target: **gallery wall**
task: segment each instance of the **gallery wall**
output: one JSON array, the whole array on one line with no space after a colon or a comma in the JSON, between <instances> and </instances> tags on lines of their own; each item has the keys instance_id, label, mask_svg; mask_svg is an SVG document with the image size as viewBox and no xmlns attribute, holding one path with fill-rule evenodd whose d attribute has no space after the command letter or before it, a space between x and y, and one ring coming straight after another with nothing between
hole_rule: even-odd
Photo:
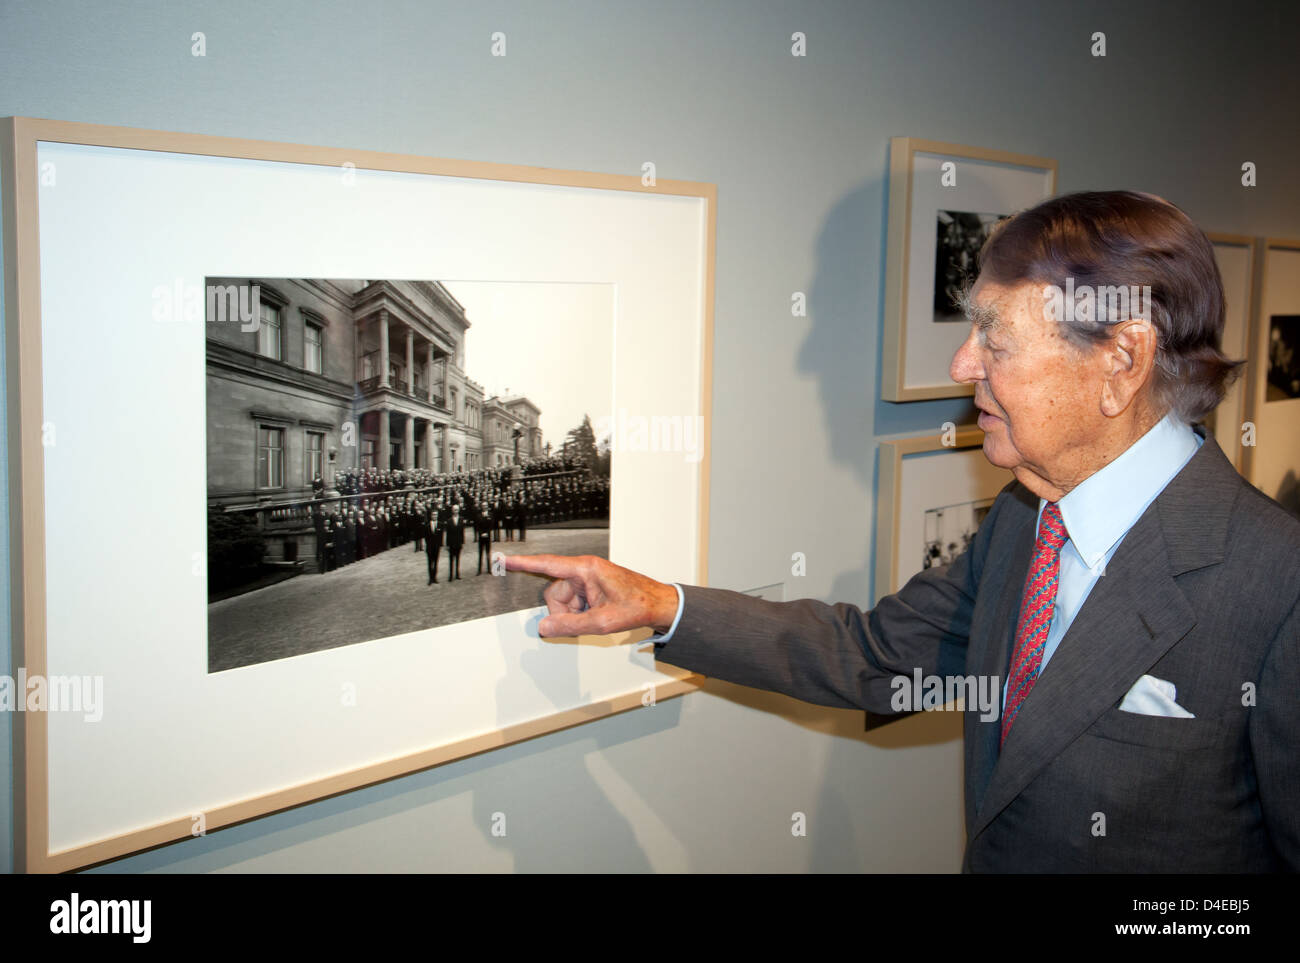
<instances>
[{"instance_id":1,"label":"gallery wall","mask_svg":"<svg viewBox=\"0 0 1300 963\"><path fill-rule=\"evenodd\" d=\"M1029 2L606 2L412 3L9 3L0 6L0 113L633 175L651 160L659 176L718 184L709 570L712 585L741 589L778 585L784 596L867 602L870 596L878 440L971 419L963 400L893 404L878 400L888 138L901 134L1057 158L1060 190L1132 187L1174 200L1209 230L1253 235L1300 237L1298 78L1291 64L1300 16L1292 4L1091 3L1079 11ZM137 855L106 866L114 871L730 870L957 870L963 849L960 732L956 714L930 713L864 734L861 716L711 681L698 693ZM130 497L129 466L86 466L92 497ZM12 867L12 797L0 797L0 867ZM0 714L0 772L12 774L11 720ZM494 812L509 814L508 836L491 834ZM807 317L791 316L793 293L807 294ZM1241 186L1242 163L1257 166L1258 186ZM791 835L793 813L806 813L807 836ZM806 35L806 56L791 56L793 33ZM792 553L805 553L806 575L791 574ZM204 32L206 56L192 56L193 32ZM492 56L492 33L505 33L505 56ZM1095 32L1105 32L1106 56L1092 56Z\"/></svg>"}]
</instances>

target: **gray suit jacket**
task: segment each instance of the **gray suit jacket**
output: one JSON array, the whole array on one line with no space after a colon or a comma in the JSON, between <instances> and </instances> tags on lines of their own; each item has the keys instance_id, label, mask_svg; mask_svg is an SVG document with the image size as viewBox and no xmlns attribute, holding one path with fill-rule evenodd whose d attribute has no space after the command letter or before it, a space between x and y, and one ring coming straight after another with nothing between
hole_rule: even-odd
<instances>
[{"instance_id":1,"label":"gray suit jacket","mask_svg":"<svg viewBox=\"0 0 1300 963\"><path fill-rule=\"evenodd\" d=\"M966 871L1025 872L1244 872L1300 869L1300 523L1240 478L1213 439L1209 438L1130 530L1028 695L1000 753L1000 718L984 722L973 705L965 715ZM891 713L892 677L914 674L997 676L999 691L1008 674L1015 621L1032 550L1038 499L1016 482L1001 492L968 551L947 567L922 572L871 610L810 600L773 603L731 591L683 586L685 605L673 639L658 646L657 657L693 671L827 705ZM1143 673L1172 682L1191 719L1137 715L1117 707Z\"/></svg>"}]
</instances>

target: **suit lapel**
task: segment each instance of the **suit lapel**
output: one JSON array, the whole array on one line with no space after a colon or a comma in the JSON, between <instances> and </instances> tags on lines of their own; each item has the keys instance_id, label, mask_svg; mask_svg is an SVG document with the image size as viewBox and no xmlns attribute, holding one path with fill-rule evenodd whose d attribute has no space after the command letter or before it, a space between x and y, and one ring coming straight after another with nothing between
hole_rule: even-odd
<instances>
[{"instance_id":1,"label":"suit lapel","mask_svg":"<svg viewBox=\"0 0 1300 963\"><path fill-rule=\"evenodd\" d=\"M1156 506L1152 505L1127 535L1107 569L1094 586L1064 638L1023 703L995 765L969 838L974 839L1054 757L1119 700L1135 681L1195 625L1195 612L1170 575L1169 555Z\"/></svg>"},{"instance_id":2,"label":"suit lapel","mask_svg":"<svg viewBox=\"0 0 1300 963\"><path fill-rule=\"evenodd\" d=\"M995 697L1001 700L1001 684L1006 678L1023 589L1032 557L1037 500L1033 500L1030 510L1023 513L1024 519L1008 536L1010 548L1002 561L986 560L986 569L1006 573L987 633L968 672L974 672L979 678L999 680ZM976 808L968 813L968 825L974 820L998 758L998 737L1000 730L1000 717L987 721L980 720L979 713L967 712L965 730L968 779L968 805Z\"/></svg>"}]
</instances>

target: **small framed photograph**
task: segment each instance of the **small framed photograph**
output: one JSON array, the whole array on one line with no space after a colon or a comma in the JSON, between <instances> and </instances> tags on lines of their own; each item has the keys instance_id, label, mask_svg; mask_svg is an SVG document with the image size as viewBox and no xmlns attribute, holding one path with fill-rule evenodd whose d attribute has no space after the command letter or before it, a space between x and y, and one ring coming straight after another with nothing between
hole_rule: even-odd
<instances>
[{"instance_id":1,"label":"small framed photograph","mask_svg":"<svg viewBox=\"0 0 1300 963\"><path fill-rule=\"evenodd\" d=\"M1247 429L1254 430L1246 438L1244 475L1258 488L1300 517L1300 240L1268 239L1261 242L1258 272L1258 303L1244 386L1247 399Z\"/></svg>"},{"instance_id":2,"label":"small framed photograph","mask_svg":"<svg viewBox=\"0 0 1300 963\"><path fill-rule=\"evenodd\" d=\"M1013 479L1010 472L990 464L982 450L984 434L977 426L958 427L949 425L942 433L880 442L879 487L876 515L875 601L900 589L914 575L926 569L947 565L968 548L998 493Z\"/></svg>"},{"instance_id":3,"label":"small framed photograph","mask_svg":"<svg viewBox=\"0 0 1300 963\"><path fill-rule=\"evenodd\" d=\"M882 361L882 398L895 402L970 395L971 386L954 384L948 377L949 362L969 331L955 300L966 282L975 276L979 250L996 223L1053 195L1058 165L1050 159L904 137L891 139L884 338Z\"/></svg>"}]
</instances>

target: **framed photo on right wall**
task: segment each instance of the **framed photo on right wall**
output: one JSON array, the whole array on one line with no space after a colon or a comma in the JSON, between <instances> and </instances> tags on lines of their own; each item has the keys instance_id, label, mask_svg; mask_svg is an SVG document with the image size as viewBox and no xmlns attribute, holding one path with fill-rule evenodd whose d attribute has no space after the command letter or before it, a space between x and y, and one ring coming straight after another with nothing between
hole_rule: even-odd
<instances>
[{"instance_id":1,"label":"framed photo on right wall","mask_svg":"<svg viewBox=\"0 0 1300 963\"><path fill-rule=\"evenodd\" d=\"M1258 306L1247 374L1248 421L1254 425L1254 444L1245 446L1245 475L1255 486L1300 517L1300 239L1265 239L1260 256Z\"/></svg>"}]
</instances>

